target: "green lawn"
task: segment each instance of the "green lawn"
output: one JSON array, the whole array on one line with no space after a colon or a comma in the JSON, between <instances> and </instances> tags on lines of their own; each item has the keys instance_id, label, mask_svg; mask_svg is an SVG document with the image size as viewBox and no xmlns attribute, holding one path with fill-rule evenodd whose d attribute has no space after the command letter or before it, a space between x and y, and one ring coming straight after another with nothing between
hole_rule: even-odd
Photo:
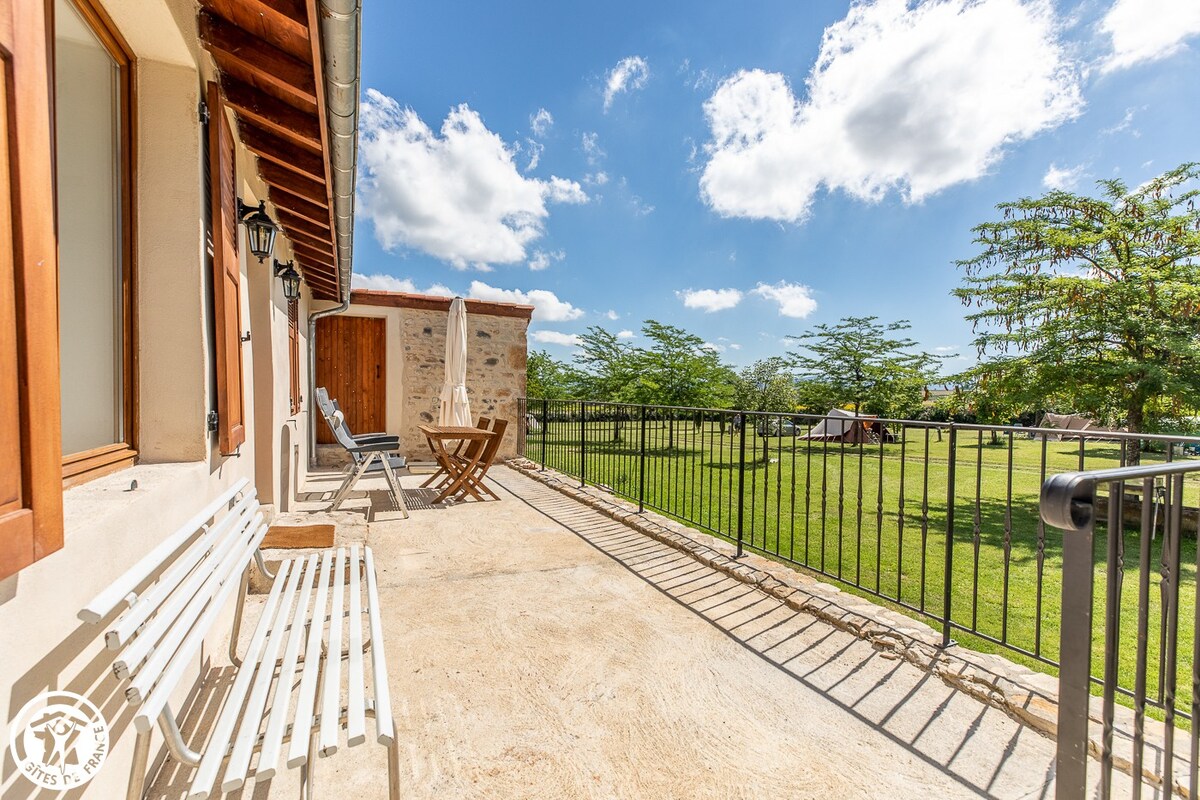
<instances>
[{"instance_id":1,"label":"green lawn","mask_svg":"<svg viewBox=\"0 0 1200 800\"><path fill-rule=\"evenodd\" d=\"M832 577L860 595L874 596L939 628L944 615L950 450L948 433L911 427L895 443L852 445L794 440L790 435L763 439L747 429L742 514L744 546ZM1061 531L1040 524L1037 499L1044 474L1119 466L1120 446L1113 442L1043 441L959 430L956 451L950 606L954 638L973 649L999 653L1036 668L1054 672L1042 659L1057 661L1061 594ZM615 422L587 422L583 471L588 484L601 484L636 502L641 490L647 507L732 540L738 531L739 438L710 420L697 425L690 415L685 419L647 422L645 469L642 478L638 422ZM1185 711L1190 703L1196 593L1196 541L1186 532L1181 543L1177 703ZM1135 525L1124 532L1120 666L1120 685L1133 687L1138 610L1139 536ZM563 420L527 436L526 456L577 477L580 473L579 422ZM1162 533L1152 542L1148 620L1150 697L1160 696L1161 549ZM1096 602L1093 675L1102 669L1106 534L1102 525L1097 529ZM1185 505L1200 506L1200 482L1187 482ZM1162 453L1145 453L1143 463L1165 460Z\"/></svg>"}]
</instances>

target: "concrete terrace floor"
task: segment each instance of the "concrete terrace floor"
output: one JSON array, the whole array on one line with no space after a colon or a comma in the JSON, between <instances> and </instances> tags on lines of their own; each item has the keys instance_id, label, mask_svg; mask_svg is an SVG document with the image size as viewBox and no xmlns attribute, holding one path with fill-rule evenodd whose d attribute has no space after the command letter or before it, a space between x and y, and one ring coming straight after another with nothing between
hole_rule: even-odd
<instances>
[{"instance_id":1,"label":"concrete terrace floor","mask_svg":"<svg viewBox=\"0 0 1200 800\"><path fill-rule=\"evenodd\" d=\"M401 753L401 796L416 798L812 798L1053 797L1053 742L904 661L887 659L862 640L818 621L505 467L495 467L490 480L503 501L430 507L417 475L403 477L412 518L364 521L367 501L382 507L383 492L371 492L356 511L295 516L296 521L336 520L339 540L364 540L374 548L385 615L386 650ZM385 749L369 743L318 761L315 773L316 796L386 798ZM297 771L287 771L268 786L248 787L244 797L295 797ZM152 797L179 797L186 775L168 768L158 777ZM336 474L311 478L309 509L323 508L319 493L336 487Z\"/></svg>"}]
</instances>

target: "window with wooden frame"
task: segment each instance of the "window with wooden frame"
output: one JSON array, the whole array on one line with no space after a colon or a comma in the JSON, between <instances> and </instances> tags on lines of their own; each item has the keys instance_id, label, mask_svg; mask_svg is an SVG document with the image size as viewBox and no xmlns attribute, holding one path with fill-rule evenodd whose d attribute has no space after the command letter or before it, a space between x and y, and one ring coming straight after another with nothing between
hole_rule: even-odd
<instances>
[{"instance_id":1,"label":"window with wooden frame","mask_svg":"<svg viewBox=\"0 0 1200 800\"><path fill-rule=\"evenodd\" d=\"M44 0L0 0L0 580L63 547L58 331L56 292L57 251L54 232L53 153L51 126L51 84L48 53L50 20Z\"/></svg>"},{"instance_id":2,"label":"window with wooden frame","mask_svg":"<svg viewBox=\"0 0 1200 800\"><path fill-rule=\"evenodd\" d=\"M59 265L58 297L63 481L70 484L132 464L136 458L137 410L134 295L134 110L132 53L101 7L88 0L53 0L55 186Z\"/></svg>"},{"instance_id":3,"label":"window with wooden frame","mask_svg":"<svg viewBox=\"0 0 1200 800\"><path fill-rule=\"evenodd\" d=\"M289 366L290 388L289 392L290 404L290 412L293 416L299 412L301 403L300 374L299 304L298 299L290 299L288 303L288 316Z\"/></svg>"},{"instance_id":4,"label":"window with wooden frame","mask_svg":"<svg viewBox=\"0 0 1200 800\"><path fill-rule=\"evenodd\" d=\"M233 455L246 438L241 330L240 275L236 182L233 133L221 90L215 82L210 82L207 89L208 121L208 159L211 223L214 332L218 440L220 454Z\"/></svg>"}]
</instances>

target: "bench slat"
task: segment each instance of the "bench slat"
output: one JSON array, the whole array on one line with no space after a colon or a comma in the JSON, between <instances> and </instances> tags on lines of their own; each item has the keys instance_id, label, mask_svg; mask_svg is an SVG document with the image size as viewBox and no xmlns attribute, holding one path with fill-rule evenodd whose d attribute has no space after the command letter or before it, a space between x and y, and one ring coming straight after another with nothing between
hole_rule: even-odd
<instances>
[{"instance_id":1,"label":"bench slat","mask_svg":"<svg viewBox=\"0 0 1200 800\"><path fill-rule=\"evenodd\" d=\"M305 660L297 700L292 739L290 744L287 763L289 769L304 765L307 761L309 743L316 734L313 730L314 711L323 637L333 551L325 550L322 556L316 600L305 649Z\"/></svg>"},{"instance_id":2,"label":"bench slat","mask_svg":"<svg viewBox=\"0 0 1200 800\"><path fill-rule=\"evenodd\" d=\"M186 590L177 592L174 599L169 597L189 578L188 574L196 564L224 541L221 537L243 524L260 507L254 493L247 493L230 512L191 545L188 549L134 604L127 612L120 616L113 627L106 634L106 645L111 649L118 649L132 639L144 622L158 609L166 618L172 614L170 603L174 602L176 612L182 605L181 597L186 600ZM190 585L194 585L203 579L205 572L201 569L192 574ZM127 659L121 659L125 669L131 667Z\"/></svg>"},{"instance_id":3,"label":"bench slat","mask_svg":"<svg viewBox=\"0 0 1200 800\"><path fill-rule=\"evenodd\" d=\"M346 547L338 547L336 565L333 575L333 597L330 613L330 628L328 650L323 677L319 746L322 757L334 754L338 747L342 649L342 625L344 602L346 559Z\"/></svg>"},{"instance_id":4,"label":"bench slat","mask_svg":"<svg viewBox=\"0 0 1200 800\"><path fill-rule=\"evenodd\" d=\"M372 679L375 696L375 717L377 732L377 741L382 744L389 745L394 741L394 723L392 717L391 704L383 642L381 610L372 549L364 546L365 555L369 625L371 640L372 670Z\"/></svg>"},{"instance_id":5,"label":"bench slat","mask_svg":"<svg viewBox=\"0 0 1200 800\"><path fill-rule=\"evenodd\" d=\"M365 697L363 644L359 547L356 543L351 549L349 610L350 614L349 624L348 709L348 718L347 729L349 747L357 746L365 741Z\"/></svg>"},{"instance_id":6,"label":"bench slat","mask_svg":"<svg viewBox=\"0 0 1200 800\"><path fill-rule=\"evenodd\" d=\"M105 618L114 610L169 558L193 536L205 522L214 516L250 484L244 477L222 493L117 579L78 612L78 618L82 621L93 624Z\"/></svg>"},{"instance_id":7,"label":"bench slat","mask_svg":"<svg viewBox=\"0 0 1200 800\"><path fill-rule=\"evenodd\" d=\"M230 580L232 576L240 576L251 556L242 556L247 535L262 524L261 516L256 516L247 527L240 524L233 534L224 538L201 564L114 662L117 667L133 677L126 695L134 703L148 695L183 638L206 613L213 599Z\"/></svg>"},{"instance_id":8,"label":"bench slat","mask_svg":"<svg viewBox=\"0 0 1200 800\"><path fill-rule=\"evenodd\" d=\"M241 787L248 773L249 764L261 725L268 692L273 680L277 658L284 639L288 621L291 617L303 571L302 564L298 562L293 570L281 601L281 610L271 631L266 649L256 671L254 682L222 781L221 790L225 792L233 791Z\"/></svg>"},{"instance_id":9,"label":"bench slat","mask_svg":"<svg viewBox=\"0 0 1200 800\"><path fill-rule=\"evenodd\" d=\"M304 640L314 582L318 568L319 554L313 554L305 561L305 571L301 596L291 623L291 628L276 682L276 688L261 746L255 777L264 780L274 776L282 747L282 740L285 731L301 642ZM307 738L296 728L295 733L302 738Z\"/></svg>"},{"instance_id":10,"label":"bench slat","mask_svg":"<svg viewBox=\"0 0 1200 800\"><path fill-rule=\"evenodd\" d=\"M191 785L188 800L206 800L210 795L238 721L242 718L242 707L261 657L269 632L283 622L276 622L279 601L291 570L292 562L284 561L280 565L258 623L253 633L235 680L210 736L206 749Z\"/></svg>"},{"instance_id":11,"label":"bench slat","mask_svg":"<svg viewBox=\"0 0 1200 800\"><path fill-rule=\"evenodd\" d=\"M135 716L135 725L140 732L148 731L156 718L166 706L184 673L190 668L194 668L193 659L199 651L207 633L219 615L233 590L240 585L240 575L234 574L225 581L213 602L209 603L203 615L196 623L171 658L170 662ZM264 523L253 533L240 552L235 552L233 558L248 562L266 534L268 528Z\"/></svg>"}]
</instances>

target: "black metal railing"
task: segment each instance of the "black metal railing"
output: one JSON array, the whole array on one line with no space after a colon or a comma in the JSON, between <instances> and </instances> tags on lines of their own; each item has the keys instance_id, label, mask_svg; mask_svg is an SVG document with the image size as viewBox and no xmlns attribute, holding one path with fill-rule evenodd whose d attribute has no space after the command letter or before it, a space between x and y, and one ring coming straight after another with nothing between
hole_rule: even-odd
<instances>
[{"instance_id":1,"label":"black metal railing","mask_svg":"<svg viewBox=\"0 0 1200 800\"><path fill-rule=\"evenodd\" d=\"M1197 593L1195 547L1185 554L1185 520L1194 511L1185 504L1185 480L1200 469L1200 462L1189 461L1052 475L1043 485L1040 503L1042 519L1064 531L1058 716L1057 797L1061 800L1080 800L1088 794L1089 718L1093 685L1092 664L1101 661L1100 798L1110 798L1114 791L1114 763L1119 761L1133 777L1129 796L1142 797L1143 777L1163 796L1197 797L1200 728L1194 723L1200 708L1200 641L1195 635L1200 625L1200 597ZM1160 502L1140 504L1138 526L1131 537L1125 533L1125 507L1130 487L1142 498L1155 495ZM1118 696L1124 694L1133 702L1132 726L1116 722ZM1125 596L1125 572L1136 573L1136 599L1131 605ZM1156 515L1162 518L1162 536L1155 570L1154 549L1158 531ZM1149 711L1160 710L1162 723L1147 731ZM1107 488L1107 508L1098 509L1098 489ZM1097 638L1092 615L1096 614L1104 632ZM1097 535L1097 519L1106 519L1103 538ZM1189 730L1177 731L1176 724L1187 722ZM1127 537L1137 552L1126 552ZM1132 659L1132 691L1127 685ZM1152 583L1157 583L1158 597L1153 597ZM1120 529L1123 535L1106 535ZM1116 745L1114 732L1122 733Z\"/></svg>"},{"instance_id":2,"label":"black metal railing","mask_svg":"<svg viewBox=\"0 0 1200 800\"><path fill-rule=\"evenodd\" d=\"M531 460L632 501L735 543L738 553L751 551L794 564L891 604L940 628L943 646L968 636L973 647L1007 652L1026 663L1053 669L1059 664L1063 537L1039 515L1039 493L1046 478L1060 473L1125 466L1136 448L1143 466L1185 462L1200 452L1200 438L1114 432L1032 428L635 405L603 402L531 399L521 402L523 454ZM1118 504L1126 524L1137 526L1143 509L1157 526L1164 520L1162 488L1127 487ZM1184 556L1194 561L1197 511L1193 507L1180 513ZM1121 665L1116 690L1127 704L1136 692L1132 665ZM1161 601L1148 611L1151 626L1162 626L1170 612ZM1195 631L1185 631L1180 651L1190 664ZM1150 558L1162 561L1164 536L1150 542ZM1137 587L1124 587L1122 598L1127 605L1137 603ZM1166 710L1156 687L1151 706L1160 717ZM1152 660L1150 675L1155 682L1167 667ZM1194 585L1194 571L1170 579ZM1191 683L1181 689L1191 698Z\"/></svg>"}]
</instances>

